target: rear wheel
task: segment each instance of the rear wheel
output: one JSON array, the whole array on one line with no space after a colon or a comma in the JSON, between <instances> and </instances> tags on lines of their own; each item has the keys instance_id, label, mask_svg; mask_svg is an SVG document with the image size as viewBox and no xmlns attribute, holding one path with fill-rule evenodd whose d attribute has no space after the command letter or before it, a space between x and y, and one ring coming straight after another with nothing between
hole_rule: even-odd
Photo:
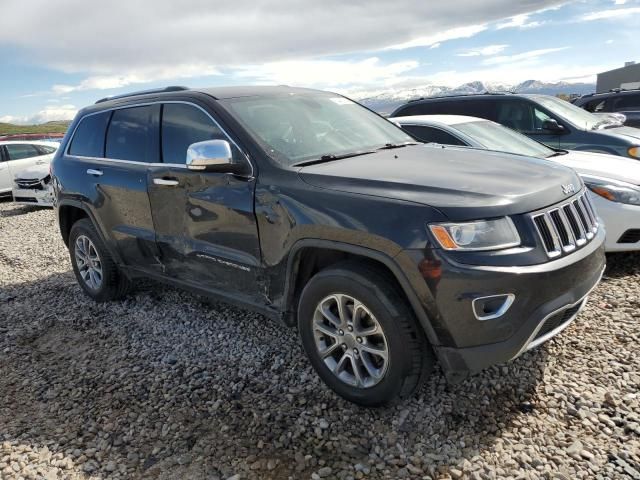
<instances>
[{"instance_id":1,"label":"rear wheel","mask_svg":"<svg viewBox=\"0 0 640 480\"><path fill-rule=\"evenodd\" d=\"M129 289L130 283L126 277L120 272L112 257L97 233L92 223L87 219L80 219L72 226L69 237L69 248L72 266L78 282L87 295L96 301L100 302L118 299L125 295Z\"/></svg>"},{"instance_id":2,"label":"rear wheel","mask_svg":"<svg viewBox=\"0 0 640 480\"><path fill-rule=\"evenodd\" d=\"M320 272L311 279L302 292L298 310L298 323L303 346L313 366L325 383L345 399L364 406L377 406L412 394L434 364L434 358L416 321L402 294L388 276L376 269L349 262Z\"/></svg>"}]
</instances>

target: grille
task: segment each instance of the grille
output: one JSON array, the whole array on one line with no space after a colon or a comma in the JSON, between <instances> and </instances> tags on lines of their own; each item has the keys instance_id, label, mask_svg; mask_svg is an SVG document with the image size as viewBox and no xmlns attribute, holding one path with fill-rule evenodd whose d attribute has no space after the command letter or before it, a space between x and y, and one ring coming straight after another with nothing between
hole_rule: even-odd
<instances>
[{"instance_id":1,"label":"grille","mask_svg":"<svg viewBox=\"0 0 640 480\"><path fill-rule=\"evenodd\" d=\"M537 334L535 338L536 339L540 338L545 335L564 324L577 314L581 307L583 302L581 302L576 305L558 313L548 318Z\"/></svg>"},{"instance_id":2,"label":"grille","mask_svg":"<svg viewBox=\"0 0 640 480\"><path fill-rule=\"evenodd\" d=\"M571 200L543 212L534 214L532 218L537 231L549 257L553 258L580 248L592 240L599 227L596 214L586 193L583 192Z\"/></svg>"},{"instance_id":3,"label":"grille","mask_svg":"<svg viewBox=\"0 0 640 480\"><path fill-rule=\"evenodd\" d=\"M617 243L633 244L634 243L640 242L640 229L630 229L625 232L620 238Z\"/></svg>"},{"instance_id":4,"label":"grille","mask_svg":"<svg viewBox=\"0 0 640 480\"><path fill-rule=\"evenodd\" d=\"M28 189L43 190L45 185L49 183L50 177L48 174L44 179L36 178L37 179L16 178L15 181L16 185L21 189Z\"/></svg>"}]
</instances>

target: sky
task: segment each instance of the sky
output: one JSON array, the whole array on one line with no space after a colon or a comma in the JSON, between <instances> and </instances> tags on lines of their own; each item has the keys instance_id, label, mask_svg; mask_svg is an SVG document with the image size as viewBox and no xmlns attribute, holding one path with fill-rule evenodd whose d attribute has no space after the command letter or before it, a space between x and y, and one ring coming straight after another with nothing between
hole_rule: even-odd
<instances>
[{"instance_id":1,"label":"sky","mask_svg":"<svg viewBox=\"0 0 640 480\"><path fill-rule=\"evenodd\" d=\"M104 3L81 0L2 0L0 39L0 122L29 123L71 119L79 108L111 95L169 85L206 86L250 84L284 84L332 90L358 98L385 91L395 91L432 84L454 87L472 80L511 86L525 80L595 82L596 73L623 66L625 61L640 61L640 44L637 33L640 20L640 0L591 0L569 1L541 0L459 0L455 2L430 2L423 0L236 0L229 2L218 0L113 0Z\"/></svg>"}]
</instances>

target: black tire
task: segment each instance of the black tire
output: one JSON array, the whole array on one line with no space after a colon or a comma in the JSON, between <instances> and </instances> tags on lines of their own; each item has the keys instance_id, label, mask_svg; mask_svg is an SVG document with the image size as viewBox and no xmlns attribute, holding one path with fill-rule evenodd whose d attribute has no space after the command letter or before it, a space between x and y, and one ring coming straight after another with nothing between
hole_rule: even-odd
<instances>
[{"instance_id":1,"label":"black tire","mask_svg":"<svg viewBox=\"0 0 640 480\"><path fill-rule=\"evenodd\" d=\"M435 357L403 294L392 279L376 267L349 261L323 270L316 274L303 289L298 306L298 325L302 343L312 365L324 382L339 395L352 402L364 406L371 407L387 404L401 398L405 398L413 394L434 367ZM384 332L388 349L388 363L386 371L377 384L366 387L357 387L346 383L335 375L330 367L324 362L316 345L316 335L314 331L314 317L317 307L322 300L334 294L344 294L359 300L373 315Z\"/></svg>"},{"instance_id":2,"label":"black tire","mask_svg":"<svg viewBox=\"0 0 640 480\"><path fill-rule=\"evenodd\" d=\"M91 221L85 218L79 220L72 226L69 237L69 249L71 261L76 278L79 284L86 294L94 300L98 302L104 302L119 299L126 295L130 288L130 282L126 276L120 271ZM102 278L101 285L97 288L91 288L81 276L74 251L76 241L80 236L84 236L91 240L100 259L102 271Z\"/></svg>"}]
</instances>

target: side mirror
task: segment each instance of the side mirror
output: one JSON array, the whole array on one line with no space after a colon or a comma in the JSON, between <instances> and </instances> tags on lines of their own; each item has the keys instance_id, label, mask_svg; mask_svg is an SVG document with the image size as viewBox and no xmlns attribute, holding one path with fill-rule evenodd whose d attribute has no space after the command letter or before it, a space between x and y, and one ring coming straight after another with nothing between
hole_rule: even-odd
<instances>
[{"instance_id":1,"label":"side mirror","mask_svg":"<svg viewBox=\"0 0 640 480\"><path fill-rule=\"evenodd\" d=\"M192 144L187 148L186 165L188 169L196 171L204 171L242 175L247 174L248 169L246 164L242 163L240 164L233 161L231 147L228 141L224 140L209 140Z\"/></svg>"},{"instance_id":2,"label":"side mirror","mask_svg":"<svg viewBox=\"0 0 640 480\"><path fill-rule=\"evenodd\" d=\"M557 120L552 119L548 119L543 121L542 126L543 130L546 130L555 133L559 133L564 132L565 128L556 121Z\"/></svg>"}]
</instances>

